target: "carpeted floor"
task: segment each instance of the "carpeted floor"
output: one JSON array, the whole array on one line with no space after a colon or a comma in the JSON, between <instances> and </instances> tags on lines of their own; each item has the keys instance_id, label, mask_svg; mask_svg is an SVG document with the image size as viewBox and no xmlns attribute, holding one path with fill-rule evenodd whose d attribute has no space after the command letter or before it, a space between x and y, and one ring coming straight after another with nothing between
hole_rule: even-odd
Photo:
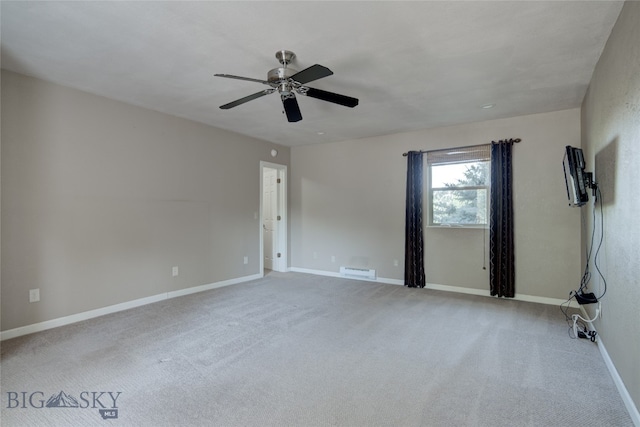
<instances>
[{"instance_id":1,"label":"carpeted floor","mask_svg":"<svg viewBox=\"0 0 640 427\"><path fill-rule=\"evenodd\" d=\"M367 282L290 273L271 273L263 279L182 297L3 342L1 352L1 426L429 426L632 426L631 420L595 344L568 338L566 322L558 307Z\"/></svg>"}]
</instances>

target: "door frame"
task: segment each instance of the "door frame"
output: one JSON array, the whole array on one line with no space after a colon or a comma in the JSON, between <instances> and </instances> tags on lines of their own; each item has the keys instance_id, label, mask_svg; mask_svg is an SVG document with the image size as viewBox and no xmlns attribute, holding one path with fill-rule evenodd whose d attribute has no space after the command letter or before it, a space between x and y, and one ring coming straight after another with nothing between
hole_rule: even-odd
<instances>
[{"instance_id":1,"label":"door frame","mask_svg":"<svg viewBox=\"0 0 640 427\"><path fill-rule=\"evenodd\" d=\"M288 272L288 214L287 195L288 191L287 174L287 167L288 166L264 161L260 161L260 191L259 216L259 222L258 226L259 232L259 256L260 275L264 275L264 260L263 205L264 187L263 180L265 168L277 170L277 178L280 179L280 185L277 186L277 210L282 219L278 222L277 229L277 243L276 253L280 253L281 257L274 259L274 271L284 272Z\"/></svg>"}]
</instances>

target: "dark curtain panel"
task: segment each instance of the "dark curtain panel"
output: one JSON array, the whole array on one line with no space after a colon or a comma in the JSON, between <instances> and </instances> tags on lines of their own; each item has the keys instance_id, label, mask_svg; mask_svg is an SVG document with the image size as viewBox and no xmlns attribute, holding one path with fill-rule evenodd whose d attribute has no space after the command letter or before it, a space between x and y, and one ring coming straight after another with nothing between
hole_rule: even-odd
<instances>
[{"instance_id":1,"label":"dark curtain panel","mask_svg":"<svg viewBox=\"0 0 640 427\"><path fill-rule=\"evenodd\" d=\"M424 288L425 284L424 261L423 228L422 216L423 216L422 206L423 194L423 161L421 152L409 151L407 155L408 162L407 171L406 200L405 243L405 267L404 280L405 286L411 287Z\"/></svg>"},{"instance_id":2,"label":"dark curtain panel","mask_svg":"<svg viewBox=\"0 0 640 427\"><path fill-rule=\"evenodd\" d=\"M493 142L491 150L490 231L490 295L501 297L515 297L514 224L513 215L512 180L512 152L513 140Z\"/></svg>"}]
</instances>

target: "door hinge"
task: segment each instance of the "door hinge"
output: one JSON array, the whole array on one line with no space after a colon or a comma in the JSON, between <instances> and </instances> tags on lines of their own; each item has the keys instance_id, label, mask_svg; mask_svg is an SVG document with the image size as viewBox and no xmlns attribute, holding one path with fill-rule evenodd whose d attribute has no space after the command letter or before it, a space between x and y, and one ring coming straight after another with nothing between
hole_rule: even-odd
<instances>
[{"instance_id":1,"label":"door hinge","mask_svg":"<svg viewBox=\"0 0 640 427\"><path fill-rule=\"evenodd\" d=\"M277 258L280 258L281 257L281 253L277 253Z\"/></svg>"},{"instance_id":2,"label":"door hinge","mask_svg":"<svg viewBox=\"0 0 640 427\"><path fill-rule=\"evenodd\" d=\"M281 179L279 178L277 178L277 183L280 184L281 183Z\"/></svg>"},{"instance_id":3,"label":"door hinge","mask_svg":"<svg viewBox=\"0 0 640 427\"><path fill-rule=\"evenodd\" d=\"M281 216L279 214L277 217L278 222L279 221L281 220Z\"/></svg>"}]
</instances>

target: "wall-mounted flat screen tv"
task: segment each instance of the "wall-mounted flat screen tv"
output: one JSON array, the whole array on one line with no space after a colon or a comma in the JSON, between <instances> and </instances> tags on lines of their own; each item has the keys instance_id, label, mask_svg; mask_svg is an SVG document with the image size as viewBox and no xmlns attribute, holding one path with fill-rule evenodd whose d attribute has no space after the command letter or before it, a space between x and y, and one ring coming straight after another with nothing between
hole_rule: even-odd
<instances>
[{"instance_id":1,"label":"wall-mounted flat screen tv","mask_svg":"<svg viewBox=\"0 0 640 427\"><path fill-rule=\"evenodd\" d=\"M581 206L588 202L588 196L587 189L589 185L589 179L585 170L585 163L582 149L570 146L566 146L563 162L564 173L568 200L570 206Z\"/></svg>"}]
</instances>

